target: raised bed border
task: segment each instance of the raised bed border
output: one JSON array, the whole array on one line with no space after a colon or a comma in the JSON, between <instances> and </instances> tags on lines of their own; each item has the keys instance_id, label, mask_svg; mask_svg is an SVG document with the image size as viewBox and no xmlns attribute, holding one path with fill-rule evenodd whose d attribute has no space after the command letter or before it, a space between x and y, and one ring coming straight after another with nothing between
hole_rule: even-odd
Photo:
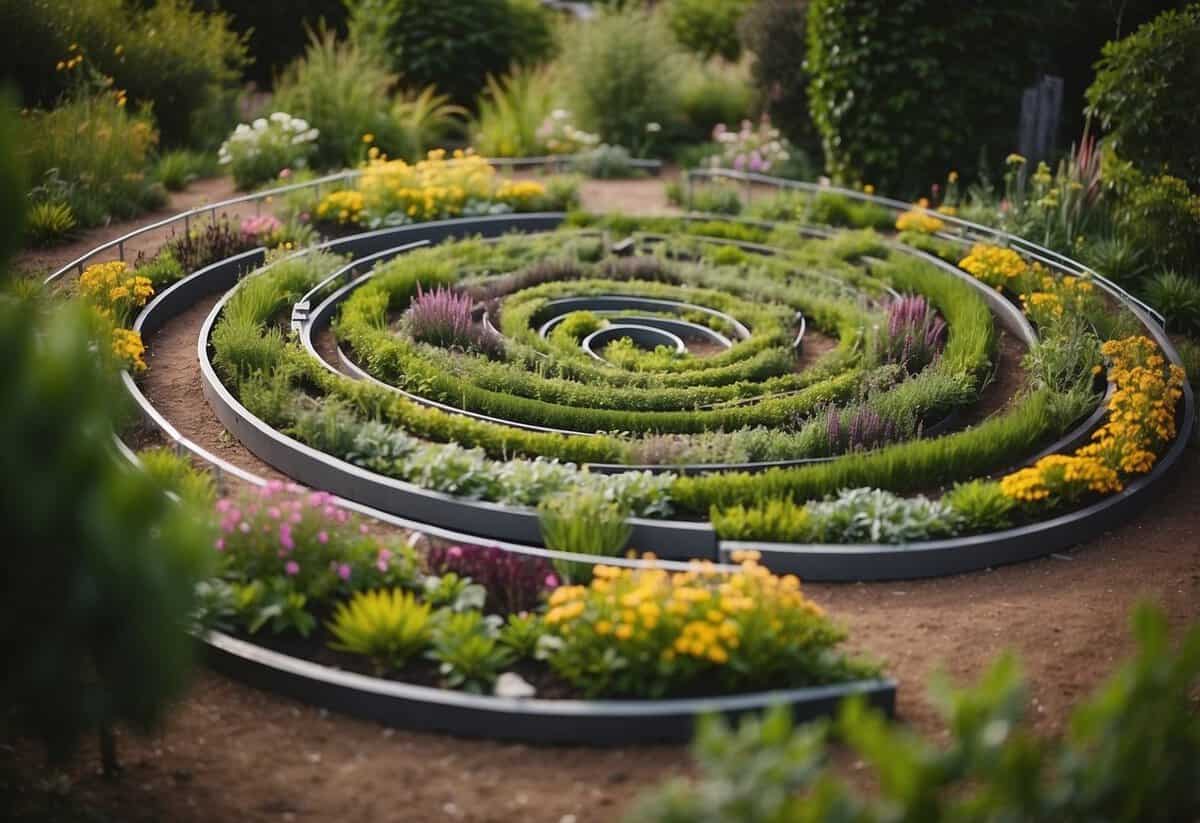
<instances>
[{"instance_id":1,"label":"raised bed border","mask_svg":"<svg viewBox=\"0 0 1200 823\"><path fill-rule=\"evenodd\" d=\"M895 711L896 682L889 679L864 680L826 686L775 690L702 698L647 700L594 700L496 697L393 681L340 670L281 653L214 631L205 638L209 665L217 671L258 688L314 705L391 726L463 736L543 744L568 744L601 746L690 741L698 716L716 713L731 717L780 705L789 706L797 722L832 716L843 699L858 695L890 716Z\"/></svg>"}]
</instances>

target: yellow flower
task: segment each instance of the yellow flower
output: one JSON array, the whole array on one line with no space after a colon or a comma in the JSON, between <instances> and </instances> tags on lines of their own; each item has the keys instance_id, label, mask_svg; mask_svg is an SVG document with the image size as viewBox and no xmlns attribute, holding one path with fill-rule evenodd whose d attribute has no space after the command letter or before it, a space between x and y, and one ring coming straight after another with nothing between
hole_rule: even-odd
<instances>
[{"instance_id":1,"label":"yellow flower","mask_svg":"<svg viewBox=\"0 0 1200 823\"><path fill-rule=\"evenodd\" d=\"M374 142L375 138L374 134L370 133L364 133L361 139L364 144L370 144Z\"/></svg>"}]
</instances>

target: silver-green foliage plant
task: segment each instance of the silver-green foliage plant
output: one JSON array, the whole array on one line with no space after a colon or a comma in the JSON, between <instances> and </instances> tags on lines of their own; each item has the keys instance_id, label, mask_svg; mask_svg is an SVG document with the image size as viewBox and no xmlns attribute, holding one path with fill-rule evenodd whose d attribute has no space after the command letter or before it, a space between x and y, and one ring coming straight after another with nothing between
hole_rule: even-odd
<instances>
[{"instance_id":1,"label":"silver-green foliage plant","mask_svg":"<svg viewBox=\"0 0 1200 823\"><path fill-rule=\"evenodd\" d=\"M677 780L643 799L627 818L638 823L878 823L892 820L928 823L994 823L1007 820L1029 823L1167 823L1200 817L1200 720L1192 698L1200 680L1200 627L1193 627L1176 651L1170 647L1166 617L1144 605L1133 616L1138 648L1132 659L1074 711L1061 740L1035 735L1027 719L1028 693L1015 663L1007 656L995 664L975 686L960 690L939 685L933 695L949 729L949 740L926 741L857 701L845 703L835 724L794 726L785 709L745 721L737 731L711 716L702 724L693 749L703 775L696 781ZM876 790L863 791L863 779L850 786L830 765L829 735L833 730L850 750L850 757L865 764Z\"/></svg>"},{"instance_id":2,"label":"silver-green foliage plant","mask_svg":"<svg viewBox=\"0 0 1200 823\"><path fill-rule=\"evenodd\" d=\"M961 522L961 518L955 510L940 501L932 501L922 496L903 498L881 489L858 488L840 491L835 497L807 506L813 530L820 542L845 543L863 542L876 543L902 543L953 535Z\"/></svg>"}]
</instances>

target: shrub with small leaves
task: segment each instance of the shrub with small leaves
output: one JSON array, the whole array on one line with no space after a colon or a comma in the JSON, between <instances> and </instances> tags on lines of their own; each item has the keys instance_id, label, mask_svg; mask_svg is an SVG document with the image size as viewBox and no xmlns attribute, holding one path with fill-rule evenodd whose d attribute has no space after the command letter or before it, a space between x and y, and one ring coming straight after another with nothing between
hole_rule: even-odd
<instances>
[{"instance_id":1,"label":"shrub with small leaves","mask_svg":"<svg viewBox=\"0 0 1200 823\"><path fill-rule=\"evenodd\" d=\"M432 648L427 655L437 663L445 685L450 688L459 688L472 692L485 692L515 657L513 650L500 642L499 618L494 616L486 617L478 611L464 611L441 616L435 626L432 637Z\"/></svg>"},{"instance_id":2,"label":"shrub with small leaves","mask_svg":"<svg viewBox=\"0 0 1200 823\"><path fill-rule=\"evenodd\" d=\"M947 505L962 518L964 529L981 532L1001 530L1011 525L1011 514L1016 502L1006 495L998 482L983 480L976 480L966 483L958 484L942 498L942 502Z\"/></svg>"}]
</instances>

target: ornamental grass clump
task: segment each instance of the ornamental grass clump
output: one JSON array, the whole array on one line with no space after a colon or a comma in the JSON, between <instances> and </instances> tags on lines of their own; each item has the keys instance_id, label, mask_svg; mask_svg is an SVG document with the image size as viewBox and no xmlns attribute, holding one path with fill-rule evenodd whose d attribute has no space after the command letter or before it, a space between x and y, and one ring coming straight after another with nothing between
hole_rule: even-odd
<instances>
[{"instance_id":1,"label":"ornamental grass clump","mask_svg":"<svg viewBox=\"0 0 1200 823\"><path fill-rule=\"evenodd\" d=\"M937 360L945 344L947 326L945 321L923 296L911 295L894 301L888 306L886 326L878 330L873 341L876 356L880 362L902 365L910 374L915 374Z\"/></svg>"},{"instance_id":2,"label":"ornamental grass clump","mask_svg":"<svg viewBox=\"0 0 1200 823\"><path fill-rule=\"evenodd\" d=\"M745 553L735 574L724 573L708 562L694 562L687 572L669 572L660 568L630 569L596 565L590 585L563 586L551 594L540 651L553 671L588 696L657 698L667 694L711 694L767 687L778 688L835 683L872 675L874 669L846 659L835 651L844 636L803 593L797 577L775 575L758 563L756 553Z\"/></svg>"}]
</instances>

